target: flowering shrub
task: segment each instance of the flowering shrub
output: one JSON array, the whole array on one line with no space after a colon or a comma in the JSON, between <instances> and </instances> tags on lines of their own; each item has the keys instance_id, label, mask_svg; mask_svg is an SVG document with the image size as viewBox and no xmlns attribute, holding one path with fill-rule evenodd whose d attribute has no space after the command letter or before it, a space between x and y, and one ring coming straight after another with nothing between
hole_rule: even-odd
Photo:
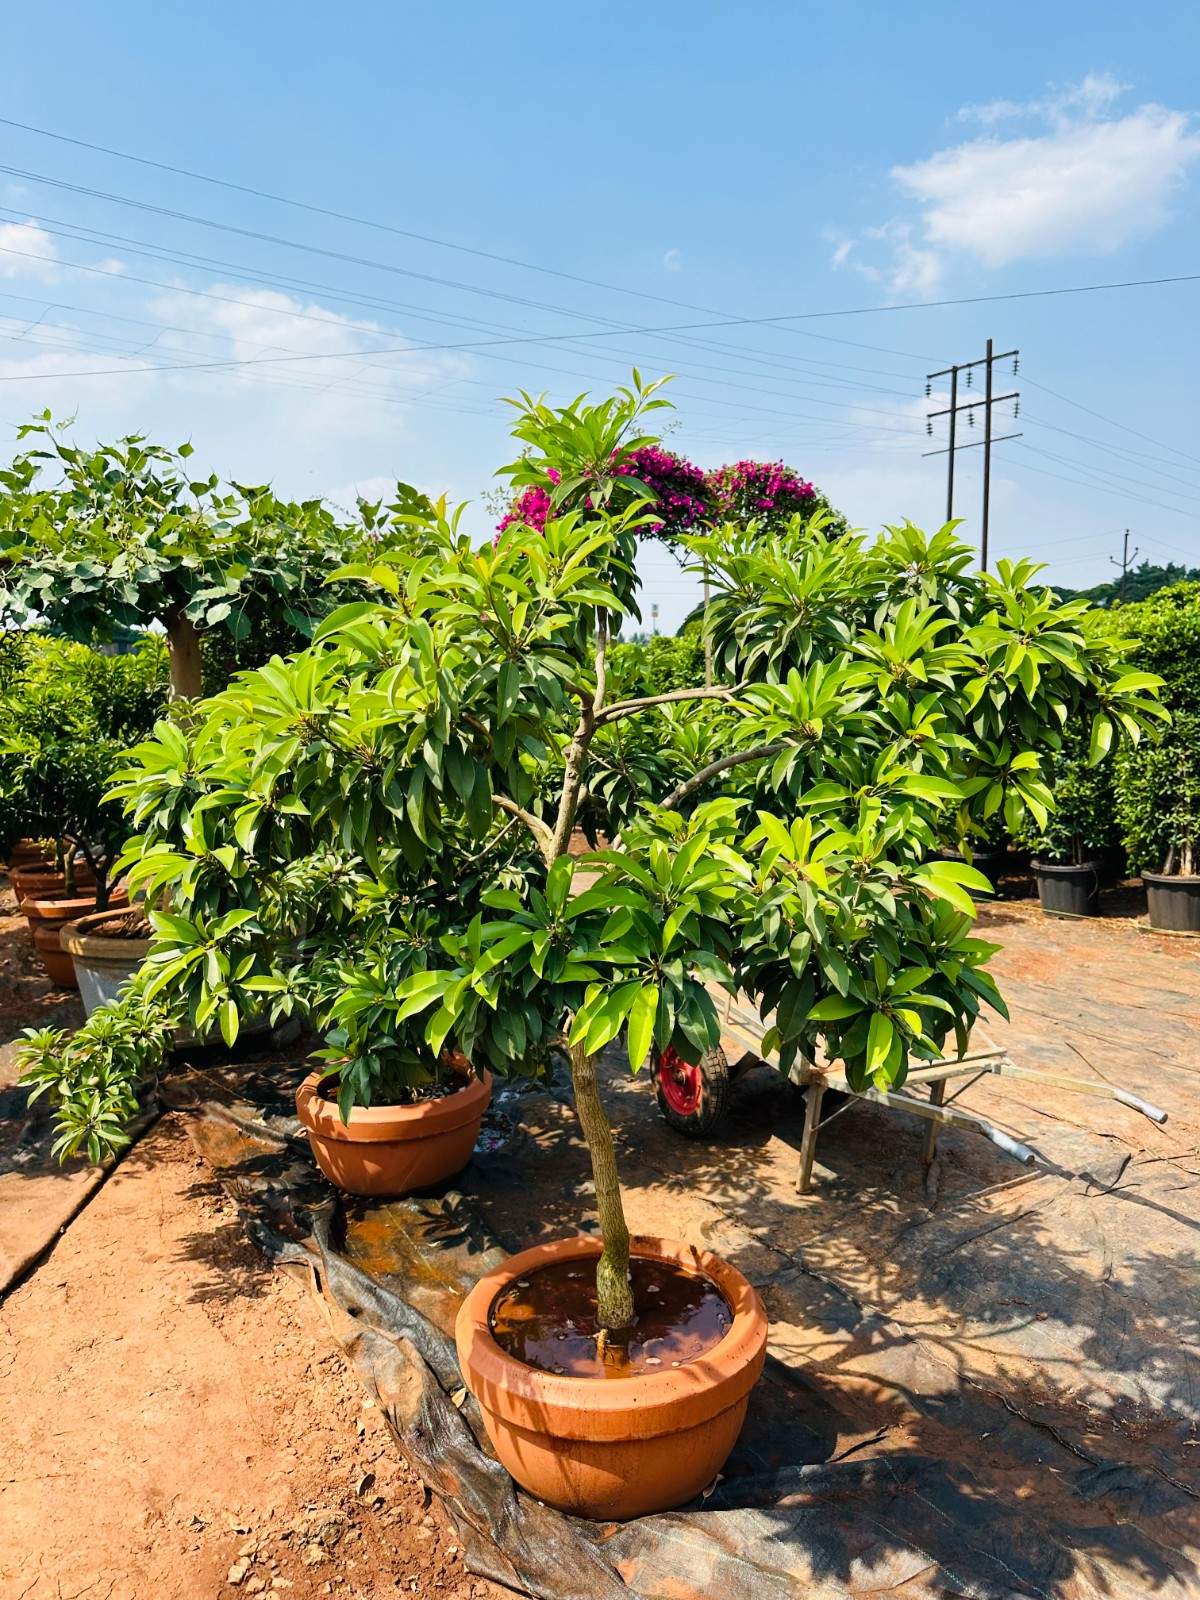
<instances>
[{"instance_id":1,"label":"flowering shrub","mask_svg":"<svg viewBox=\"0 0 1200 1600\"><path fill-rule=\"evenodd\" d=\"M717 469L708 476L708 487L717 515L723 519L741 523L752 520L763 522L772 528L784 525L793 515L800 514L807 520L817 508L826 504L812 483L803 479L781 461L772 463L743 460Z\"/></svg>"},{"instance_id":2,"label":"flowering shrub","mask_svg":"<svg viewBox=\"0 0 1200 1600\"><path fill-rule=\"evenodd\" d=\"M654 497L653 518L642 525L642 534L672 543L679 536L706 523L710 514L706 475L700 467L659 445L646 445L630 452L612 466L613 475L633 478L646 487ZM532 484L523 491L497 527L500 534L518 523L541 533L553 510L551 489L561 481L559 472L552 468L547 471L550 488Z\"/></svg>"},{"instance_id":3,"label":"flowering shrub","mask_svg":"<svg viewBox=\"0 0 1200 1600\"><path fill-rule=\"evenodd\" d=\"M773 532L781 529L798 513L806 524L819 509L832 514L829 532L848 532L846 523L814 485L782 462L741 461L707 472L659 444L644 444L611 463L614 477L633 477L653 495L653 508L639 532L672 545L684 534L698 533L717 522L756 523ZM559 472L547 469L547 485L532 484L524 488L498 526L498 534L518 524L542 533L548 517L555 513L552 490L562 481Z\"/></svg>"}]
</instances>

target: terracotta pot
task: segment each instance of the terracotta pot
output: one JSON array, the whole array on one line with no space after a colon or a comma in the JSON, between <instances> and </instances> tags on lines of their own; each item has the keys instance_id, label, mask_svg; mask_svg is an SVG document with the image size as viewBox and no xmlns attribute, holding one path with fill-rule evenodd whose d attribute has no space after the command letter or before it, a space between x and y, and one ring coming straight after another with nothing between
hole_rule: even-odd
<instances>
[{"instance_id":1,"label":"terracotta pot","mask_svg":"<svg viewBox=\"0 0 1200 1600\"><path fill-rule=\"evenodd\" d=\"M327 1178L340 1189L355 1195L398 1197L436 1184L460 1171L470 1158L491 1093L493 1076L485 1070L480 1078L471 1078L462 1089L442 1098L407 1106L354 1107L348 1124L341 1120L336 1103L321 1092L319 1072L310 1073L296 1092L297 1114L306 1129L316 1161ZM470 1070L464 1059L460 1070Z\"/></svg>"},{"instance_id":2,"label":"terracotta pot","mask_svg":"<svg viewBox=\"0 0 1200 1600\"><path fill-rule=\"evenodd\" d=\"M71 960L86 1014L115 999L124 983L139 969L150 950L151 939L107 936L95 932L111 919L117 907L89 914L66 923L60 929L60 946Z\"/></svg>"},{"instance_id":3,"label":"terracotta pot","mask_svg":"<svg viewBox=\"0 0 1200 1600\"><path fill-rule=\"evenodd\" d=\"M78 987L72 957L61 949L60 931L67 923L95 910L94 892L83 897L73 898L22 899L19 906L27 919L36 949L49 977L61 987ZM110 901L110 910L121 910L129 905L124 890L114 889Z\"/></svg>"},{"instance_id":4,"label":"terracotta pot","mask_svg":"<svg viewBox=\"0 0 1200 1600\"><path fill-rule=\"evenodd\" d=\"M60 942L61 924L39 922L32 926L33 942L42 965L47 975L57 988L74 988L78 987L72 957L62 950Z\"/></svg>"},{"instance_id":5,"label":"terracotta pot","mask_svg":"<svg viewBox=\"0 0 1200 1600\"><path fill-rule=\"evenodd\" d=\"M19 899L45 899L65 895L66 889L65 873L54 870L52 863L38 863L34 867L14 869L10 875L10 881ZM76 889L93 887L95 883L94 873L83 862L76 865L75 878Z\"/></svg>"},{"instance_id":6,"label":"terracotta pot","mask_svg":"<svg viewBox=\"0 0 1200 1600\"><path fill-rule=\"evenodd\" d=\"M23 869L44 863L48 870L53 870L52 850L48 855L47 841L25 838L17 841L7 859L6 865L10 872L16 869Z\"/></svg>"},{"instance_id":7,"label":"terracotta pot","mask_svg":"<svg viewBox=\"0 0 1200 1600\"><path fill-rule=\"evenodd\" d=\"M768 1324L760 1299L743 1275L715 1254L671 1241L636 1236L631 1243L634 1254L673 1263L711 1279L733 1310L733 1323L721 1342L697 1359L676 1368L622 1378L582 1378L542 1372L504 1353L491 1334L490 1313L496 1298L517 1278L564 1259L595 1261L601 1248L599 1240L583 1236L533 1247L514 1256L480 1279L461 1305L456 1324L456 1343L464 1381L479 1403L495 1453L514 1478L540 1500L559 1509L589 1518L621 1520L679 1507L697 1496L715 1478L739 1435L751 1390L764 1364Z\"/></svg>"}]
</instances>

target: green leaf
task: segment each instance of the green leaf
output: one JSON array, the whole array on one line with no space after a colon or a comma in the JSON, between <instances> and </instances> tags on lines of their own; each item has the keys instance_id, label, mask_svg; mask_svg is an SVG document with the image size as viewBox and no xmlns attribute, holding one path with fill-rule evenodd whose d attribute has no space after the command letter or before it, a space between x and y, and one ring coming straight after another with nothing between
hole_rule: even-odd
<instances>
[{"instance_id":1,"label":"green leaf","mask_svg":"<svg viewBox=\"0 0 1200 1600\"><path fill-rule=\"evenodd\" d=\"M637 1072L645 1061L653 1036L659 997L658 984L650 984L640 989L630 1008L628 1018L627 1047L629 1063L633 1071Z\"/></svg>"},{"instance_id":2,"label":"green leaf","mask_svg":"<svg viewBox=\"0 0 1200 1600\"><path fill-rule=\"evenodd\" d=\"M1106 757L1111 747L1113 738L1113 725L1109 717L1102 712L1097 712L1093 720L1089 744L1088 762L1089 766L1095 766Z\"/></svg>"},{"instance_id":3,"label":"green leaf","mask_svg":"<svg viewBox=\"0 0 1200 1600\"><path fill-rule=\"evenodd\" d=\"M869 1074L885 1063L892 1049L895 1038L894 1025L886 1015L877 1012L872 1017L869 1028L866 1055L866 1067Z\"/></svg>"}]
</instances>

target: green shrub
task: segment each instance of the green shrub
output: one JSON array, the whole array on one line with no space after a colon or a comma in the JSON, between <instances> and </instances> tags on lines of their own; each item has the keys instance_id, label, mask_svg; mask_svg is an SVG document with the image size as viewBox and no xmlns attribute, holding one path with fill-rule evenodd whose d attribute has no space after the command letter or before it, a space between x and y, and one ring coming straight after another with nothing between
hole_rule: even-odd
<instances>
[{"instance_id":1,"label":"green shrub","mask_svg":"<svg viewBox=\"0 0 1200 1600\"><path fill-rule=\"evenodd\" d=\"M1139 665L1163 678L1162 699L1173 720L1158 738L1122 752L1116 767L1116 816L1132 870L1200 874L1200 583L1182 583L1159 591L1149 599L1113 610L1114 624L1136 641L1135 658Z\"/></svg>"},{"instance_id":2,"label":"green shrub","mask_svg":"<svg viewBox=\"0 0 1200 1600\"><path fill-rule=\"evenodd\" d=\"M699 628L691 627L677 636L656 635L647 639L618 642L610 652L610 674L615 690L624 698L644 697L703 685L705 668L703 644Z\"/></svg>"},{"instance_id":3,"label":"green shrub","mask_svg":"<svg viewBox=\"0 0 1200 1600\"><path fill-rule=\"evenodd\" d=\"M168 689L167 655L161 638L148 637L128 654L111 656L67 640L31 633L20 641L20 665L14 667L0 701L0 848L7 850L22 836L55 839L70 879L73 856L78 849L96 873L98 908L107 902L108 869L128 831L120 804L106 798L115 770L124 762L129 747L147 734L166 706Z\"/></svg>"},{"instance_id":4,"label":"green shrub","mask_svg":"<svg viewBox=\"0 0 1200 1600\"><path fill-rule=\"evenodd\" d=\"M1044 763L1045 780L1054 797L1055 805L1043 827L1029 826L1022 830L1016 842L1027 847L1036 859L1048 863L1083 865L1122 842L1117 822L1113 763L1105 760L1093 765L1089 758L1088 739L1082 730L1068 733L1062 750L1049 756Z\"/></svg>"}]
</instances>

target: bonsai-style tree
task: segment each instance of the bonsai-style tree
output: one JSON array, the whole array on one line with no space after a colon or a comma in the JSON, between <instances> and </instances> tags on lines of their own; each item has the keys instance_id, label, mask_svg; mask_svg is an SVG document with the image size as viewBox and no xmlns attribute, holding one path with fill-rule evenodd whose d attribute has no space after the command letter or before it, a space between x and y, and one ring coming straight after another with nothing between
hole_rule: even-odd
<instances>
[{"instance_id":1,"label":"bonsai-style tree","mask_svg":"<svg viewBox=\"0 0 1200 1600\"><path fill-rule=\"evenodd\" d=\"M135 434L88 450L70 444L46 411L18 433L36 443L0 472L0 596L12 622L39 617L79 640L108 640L116 629L162 625L168 642L172 696L197 697L203 689L201 641L206 630L220 630L229 641L226 654L244 655L263 639L295 649L306 643L315 621L336 603L324 586L331 571L380 538L387 514L372 528L342 524L322 501L283 502L267 487L221 486L216 476L197 477L189 470L190 443L171 450Z\"/></svg>"},{"instance_id":2,"label":"bonsai-style tree","mask_svg":"<svg viewBox=\"0 0 1200 1600\"><path fill-rule=\"evenodd\" d=\"M125 656L107 656L65 640L30 633L21 640L21 662L0 697L0 845L8 848L22 836L51 839L69 897L75 890L75 859L81 854L93 873L96 910L107 908L113 862L129 830L119 803L107 796L116 770L125 760L128 747L147 735L164 709L167 696L167 667L162 643L150 637Z\"/></svg>"},{"instance_id":3,"label":"bonsai-style tree","mask_svg":"<svg viewBox=\"0 0 1200 1600\"><path fill-rule=\"evenodd\" d=\"M235 1039L240 1019L269 998L277 1013L300 1010L326 1035L342 1107L418 1093L451 1048L498 1071L531 1070L555 1046L568 1051L579 1121L590 1152L603 1245L597 1271L599 1323L610 1331L630 1324L629 1245L611 1133L598 1086L597 1058L621 1033L634 1071L654 1045L695 1061L720 1038L713 988L746 991L770 1012L781 1065L823 1047L860 1085L901 1083L910 1060L936 1058L951 1033L962 1051L982 1004L1003 1005L985 966L992 947L973 936L971 888L987 884L968 864L935 860L937 844L993 813L1046 815L1039 763L1071 720L1114 716L1134 734L1156 708L1124 675L1121 646L1096 628L1085 604L1060 605L1026 564L979 576L951 532L890 531L873 543L794 523L777 539L733 525L691 541L695 560L710 568L725 683L622 698L609 690L609 640L637 593L631 550L649 502L629 497L624 452L646 446L642 418L663 401L638 381L610 400L554 411L536 401L519 405L517 483L558 479L542 532L517 523L478 549L439 506L408 545L346 575L375 591L326 618L306 652L247 675L209 703L191 734L166 726L135 754L118 787L140 832L125 852L131 880L155 905L156 944L126 998L69 1039L48 1030L28 1037L27 1081L55 1095L64 1149L111 1144L140 1074L162 1056L170 1025L214 1026ZM677 718L708 711L711 725L679 770L663 773L660 750L628 743L619 842L583 862L595 881L581 883L567 846L591 785L613 772L611 739L646 718L669 746Z\"/></svg>"}]
</instances>

